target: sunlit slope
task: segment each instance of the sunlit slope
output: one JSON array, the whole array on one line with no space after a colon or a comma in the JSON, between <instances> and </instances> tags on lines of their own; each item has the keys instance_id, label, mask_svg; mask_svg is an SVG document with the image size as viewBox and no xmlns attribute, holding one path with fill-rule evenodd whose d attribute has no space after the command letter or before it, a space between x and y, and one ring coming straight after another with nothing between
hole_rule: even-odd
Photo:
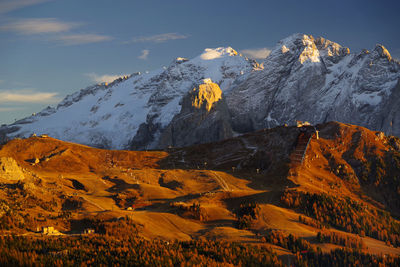
<instances>
[{"instance_id":1,"label":"sunlit slope","mask_svg":"<svg viewBox=\"0 0 400 267\"><path fill-rule=\"evenodd\" d=\"M187 240L200 238L259 243L263 241L262 237L272 231L278 230L287 235L294 234L325 250L333 249L341 244L320 243L317 238L318 232L337 233L342 236L356 239L359 235L368 252L400 254L400 250L395 248L399 233L397 217L399 198L399 140L358 126L332 122L314 127L279 127L269 130L264 130L219 142L183 148L171 148L165 151L150 151L144 152L103 150L61 141L48 137L35 137L10 141L0 148L0 196L2 200L0 223L2 231L10 231L32 233L38 226L53 226L64 234L78 233L100 221L129 216L139 225L141 235L147 238L154 238ZM309 143L302 164L293 164L291 155L296 149L299 136L304 131L311 133ZM364 226L377 231L368 232ZM342 222L340 216L349 217ZM329 210L337 212L337 217Z\"/></svg>"}]
</instances>

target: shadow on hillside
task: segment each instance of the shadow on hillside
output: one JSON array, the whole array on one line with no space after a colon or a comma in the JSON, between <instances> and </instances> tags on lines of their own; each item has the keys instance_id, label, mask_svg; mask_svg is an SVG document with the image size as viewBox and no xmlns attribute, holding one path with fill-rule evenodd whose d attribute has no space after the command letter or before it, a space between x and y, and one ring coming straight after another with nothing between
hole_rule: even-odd
<instances>
[{"instance_id":1,"label":"shadow on hillside","mask_svg":"<svg viewBox=\"0 0 400 267\"><path fill-rule=\"evenodd\" d=\"M149 200L152 202L156 202L149 205L147 206L143 209L149 210L153 212L162 212L160 213L168 212L172 213L176 209L172 207L171 208L171 204L175 202L184 202L199 198L202 194L189 194L187 195L181 196L174 198L165 198L153 199Z\"/></svg>"},{"instance_id":2,"label":"shadow on hillside","mask_svg":"<svg viewBox=\"0 0 400 267\"><path fill-rule=\"evenodd\" d=\"M90 219L85 218L80 220L74 219L69 221L70 223L70 231L66 232L68 234L79 234L83 233L84 230L88 228L94 228L96 224L95 223L94 221Z\"/></svg>"},{"instance_id":3,"label":"shadow on hillside","mask_svg":"<svg viewBox=\"0 0 400 267\"><path fill-rule=\"evenodd\" d=\"M206 221L203 223L207 226L212 226L213 228L218 227L235 227L236 220L230 219L222 219L218 220Z\"/></svg>"},{"instance_id":4,"label":"shadow on hillside","mask_svg":"<svg viewBox=\"0 0 400 267\"><path fill-rule=\"evenodd\" d=\"M251 204L251 203L264 204L269 204L280 205L280 198L283 192L283 190L281 191L270 191L243 196L242 197L228 198L224 199L224 202L229 210L234 211L242 205Z\"/></svg>"},{"instance_id":5,"label":"shadow on hillside","mask_svg":"<svg viewBox=\"0 0 400 267\"><path fill-rule=\"evenodd\" d=\"M205 228L200 230L195 234L202 237L207 236L208 241L209 240L219 240L222 238L217 234L213 237L212 231L218 228L223 227L227 227L234 228L236 231L237 229L235 226L236 221L234 220L226 220L227 222L223 224L219 224L217 221L216 224L212 221L209 225L207 221L205 225L207 227ZM249 239L251 240L241 240L240 243L260 243L260 240L258 235L257 237L257 232L249 230L246 231L252 232L255 234L253 235L242 235L239 237Z\"/></svg>"},{"instance_id":6,"label":"shadow on hillside","mask_svg":"<svg viewBox=\"0 0 400 267\"><path fill-rule=\"evenodd\" d=\"M88 191L84 185L75 179L69 178L66 179L72 182L72 187L69 187L76 190L82 190L87 192Z\"/></svg>"},{"instance_id":7,"label":"shadow on hillside","mask_svg":"<svg viewBox=\"0 0 400 267\"><path fill-rule=\"evenodd\" d=\"M140 189L139 184L131 184L126 182L122 179L116 178L110 178L109 176L105 176L101 178L110 182L114 183L114 185L106 190L107 191L111 193L118 193L128 189Z\"/></svg>"},{"instance_id":8,"label":"shadow on hillside","mask_svg":"<svg viewBox=\"0 0 400 267\"><path fill-rule=\"evenodd\" d=\"M290 163L290 155L295 147L298 135L300 130L296 127L282 127L271 129L265 129L255 132L213 143L194 145L189 147L179 148L169 148L165 150L169 155L158 162L160 168L167 169L200 170L212 170L225 172L237 178L246 180L250 182L247 186L253 189L260 190L266 190L272 187L282 188L295 186L287 179Z\"/></svg>"}]
</instances>

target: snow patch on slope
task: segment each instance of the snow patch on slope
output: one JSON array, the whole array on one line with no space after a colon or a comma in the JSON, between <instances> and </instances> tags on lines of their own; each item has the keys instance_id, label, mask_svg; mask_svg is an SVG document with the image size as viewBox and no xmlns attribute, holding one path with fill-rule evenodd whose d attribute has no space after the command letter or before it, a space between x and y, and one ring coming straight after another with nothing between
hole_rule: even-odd
<instances>
[{"instance_id":1,"label":"snow patch on slope","mask_svg":"<svg viewBox=\"0 0 400 267\"><path fill-rule=\"evenodd\" d=\"M214 49L206 48L202 54L200 56L201 59L204 60L211 60L227 56L234 56L239 54L232 48L231 47L223 48L225 47L221 47Z\"/></svg>"},{"instance_id":2,"label":"snow patch on slope","mask_svg":"<svg viewBox=\"0 0 400 267\"><path fill-rule=\"evenodd\" d=\"M148 144L148 148L158 143L157 139L163 130L181 110L180 101L185 94L199 84L203 83L203 79L208 78L217 83L223 90L227 90L238 76L249 73L253 70L252 62L238 55L234 49L221 47L214 49L207 49L199 56L191 60L184 58L177 58L167 67L143 74L137 73L126 79L120 79L108 85L103 84L90 86L66 97L57 107L44 110L37 115L26 118L14 124L21 129L9 136L27 137L33 133L40 134L46 134L59 139L100 147L119 149L129 148L131 140L138 132L142 125L149 125L148 129L153 129L152 143Z\"/></svg>"}]
</instances>

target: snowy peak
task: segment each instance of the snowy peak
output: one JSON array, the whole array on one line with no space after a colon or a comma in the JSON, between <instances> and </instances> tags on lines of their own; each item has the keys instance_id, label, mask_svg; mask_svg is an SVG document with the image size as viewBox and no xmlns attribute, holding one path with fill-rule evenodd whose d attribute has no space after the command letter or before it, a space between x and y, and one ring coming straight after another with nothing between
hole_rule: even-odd
<instances>
[{"instance_id":1,"label":"snowy peak","mask_svg":"<svg viewBox=\"0 0 400 267\"><path fill-rule=\"evenodd\" d=\"M319 51L316 46L313 38L306 35L303 35L302 43L304 47L304 48L299 57L299 60L301 64L308 60L312 62L320 62L320 56Z\"/></svg>"},{"instance_id":2,"label":"snowy peak","mask_svg":"<svg viewBox=\"0 0 400 267\"><path fill-rule=\"evenodd\" d=\"M379 44L377 44L373 52L378 54L377 55L381 58L384 58L388 60L389 61L393 60L392 59L392 58L389 52L383 45Z\"/></svg>"},{"instance_id":3,"label":"snowy peak","mask_svg":"<svg viewBox=\"0 0 400 267\"><path fill-rule=\"evenodd\" d=\"M346 55L350 54L350 50L334 42L328 40L322 37L316 38L310 35L302 34L298 33L290 36L279 41L277 45L273 50L271 54L275 57L281 56L283 55L287 57L295 57L300 64L304 64L308 62L316 63L321 62L321 58L324 60L328 60L332 62L336 62Z\"/></svg>"},{"instance_id":4,"label":"snowy peak","mask_svg":"<svg viewBox=\"0 0 400 267\"><path fill-rule=\"evenodd\" d=\"M342 58L350 54L350 49L346 47L343 47L337 43L333 42L322 37L321 37L314 39L314 42L319 52L323 59L335 63L339 62Z\"/></svg>"},{"instance_id":5,"label":"snowy peak","mask_svg":"<svg viewBox=\"0 0 400 267\"><path fill-rule=\"evenodd\" d=\"M296 120L306 120L314 123L318 123L333 120L365 126L371 129L385 131L391 134L400 135L400 119L398 115L400 102L400 65L396 60L392 60L389 52L381 45L377 45L375 49L370 53L365 50L356 54L351 54L349 49L324 38L315 38L311 36L302 34L295 34L280 41L264 62L264 70L250 75L248 79L234 88L227 98L227 102L235 124L233 128L235 132L239 132L243 129L253 129L268 128L285 123L291 124Z\"/></svg>"},{"instance_id":6,"label":"snowy peak","mask_svg":"<svg viewBox=\"0 0 400 267\"><path fill-rule=\"evenodd\" d=\"M202 60L213 60L213 59L225 57L230 56L236 56L239 54L233 48L229 47L219 47L214 49L208 48L206 48L203 53L199 56Z\"/></svg>"},{"instance_id":7,"label":"snowy peak","mask_svg":"<svg viewBox=\"0 0 400 267\"><path fill-rule=\"evenodd\" d=\"M218 84L222 91L228 90L231 86L233 81L235 80L240 76L246 75L255 70L257 70L258 63L253 60L250 60L238 54L237 51L230 47L220 47L213 49L207 48L198 56L192 59L188 60L184 58L177 58L173 64L171 64L167 71L170 73L187 73L196 74L197 79L193 80L195 84L200 84L204 78L209 78L214 82Z\"/></svg>"},{"instance_id":8,"label":"snowy peak","mask_svg":"<svg viewBox=\"0 0 400 267\"><path fill-rule=\"evenodd\" d=\"M343 47L337 43L331 41L322 37L319 37L314 40L314 42L315 44L318 49L326 52L328 56L336 56L334 55L340 56L344 56L350 53L350 49L346 47Z\"/></svg>"}]
</instances>

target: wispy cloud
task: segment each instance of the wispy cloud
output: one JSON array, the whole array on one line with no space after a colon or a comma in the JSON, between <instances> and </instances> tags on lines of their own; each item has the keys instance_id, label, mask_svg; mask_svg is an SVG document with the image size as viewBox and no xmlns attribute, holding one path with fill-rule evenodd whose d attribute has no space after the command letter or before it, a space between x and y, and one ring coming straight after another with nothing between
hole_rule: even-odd
<instances>
[{"instance_id":1,"label":"wispy cloud","mask_svg":"<svg viewBox=\"0 0 400 267\"><path fill-rule=\"evenodd\" d=\"M15 10L29 6L51 1L52 0L1 0L0 3L0 14L3 14L8 13Z\"/></svg>"},{"instance_id":2,"label":"wispy cloud","mask_svg":"<svg viewBox=\"0 0 400 267\"><path fill-rule=\"evenodd\" d=\"M150 50L145 49L143 50L142 51L140 56L137 57L140 59L146 60L150 52Z\"/></svg>"},{"instance_id":3,"label":"wispy cloud","mask_svg":"<svg viewBox=\"0 0 400 267\"><path fill-rule=\"evenodd\" d=\"M61 100L58 96L58 93L48 92L37 92L30 89L28 90L14 90L0 91L0 103L55 103Z\"/></svg>"},{"instance_id":4,"label":"wispy cloud","mask_svg":"<svg viewBox=\"0 0 400 267\"><path fill-rule=\"evenodd\" d=\"M0 107L0 112L8 112L13 111L22 110L25 108L21 107Z\"/></svg>"},{"instance_id":5,"label":"wispy cloud","mask_svg":"<svg viewBox=\"0 0 400 267\"><path fill-rule=\"evenodd\" d=\"M26 35L45 34L51 34L69 31L71 29L80 25L77 23L62 22L54 18L34 18L32 19L22 19L14 20L2 26L0 26L0 30L14 32L18 34Z\"/></svg>"},{"instance_id":6,"label":"wispy cloud","mask_svg":"<svg viewBox=\"0 0 400 267\"><path fill-rule=\"evenodd\" d=\"M111 82L119 78L120 77L127 75L125 74L119 75L107 74L101 75L94 73L86 73L84 75L90 78L93 82L100 83L107 82Z\"/></svg>"},{"instance_id":7,"label":"wispy cloud","mask_svg":"<svg viewBox=\"0 0 400 267\"><path fill-rule=\"evenodd\" d=\"M94 43L109 41L113 39L111 36L102 35L94 34L70 34L66 35L62 35L54 37L53 40L55 40L60 42L64 45L76 45Z\"/></svg>"},{"instance_id":8,"label":"wispy cloud","mask_svg":"<svg viewBox=\"0 0 400 267\"><path fill-rule=\"evenodd\" d=\"M124 43L134 43L145 42L160 43L172 40L183 39L185 39L189 37L186 35L181 34L177 33L165 33L161 34L153 35L149 36L135 37L131 40Z\"/></svg>"},{"instance_id":9,"label":"wispy cloud","mask_svg":"<svg viewBox=\"0 0 400 267\"><path fill-rule=\"evenodd\" d=\"M102 42L114 39L110 36L97 34L88 33L82 34L76 34L70 31L84 24L81 23L60 21L55 18L34 18L32 19L16 19L10 20L4 25L0 25L0 31L7 31L15 33L21 35L47 35L41 40L54 41L60 43L67 46L73 45L77 45Z\"/></svg>"},{"instance_id":10,"label":"wispy cloud","mask_svg":"<svg viewBox=\"0 0 400 267\"><path fill-rule=\"evenodd\" d=\"M268 48L264 47L265 48L251 49L247 49L241 50L241 53L246 56L253 59L265 59L271 52L272 51Z\"/></svg>"}]
</instances>

